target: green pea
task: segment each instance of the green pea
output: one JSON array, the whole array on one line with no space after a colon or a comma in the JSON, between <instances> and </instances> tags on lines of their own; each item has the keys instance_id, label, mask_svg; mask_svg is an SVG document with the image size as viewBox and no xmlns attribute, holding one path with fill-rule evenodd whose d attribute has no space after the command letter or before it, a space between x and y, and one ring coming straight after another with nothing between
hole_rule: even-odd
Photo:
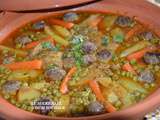
<instances>
[{"instance_id":1,"label":"green pea","mask_svg":"<svg viewBox=\"0 0 160 120\"><path fill-rule=\"evenodd\" d=\"M131 65L136 65L137 61L134 59L130 61Z\"/></svg>"},{"instance_id":2,"label":"green pea","mask_svg":"<svg viewBox=\"0 0 160 120\"><path fill-rule=\"evenodd\" d=\"M10 97L10 95L9 94L5 94L4 97L5 99L9 99Z\"/></svg>"}]
</instances>

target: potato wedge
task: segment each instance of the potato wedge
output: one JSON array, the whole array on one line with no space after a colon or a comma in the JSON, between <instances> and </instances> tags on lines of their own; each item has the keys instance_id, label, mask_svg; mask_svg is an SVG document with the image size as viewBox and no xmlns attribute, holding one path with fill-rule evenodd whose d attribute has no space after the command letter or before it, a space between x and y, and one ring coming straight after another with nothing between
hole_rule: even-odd
<instances>
[{"instance_id":1,"label":"potato wedge","mask_svg":"<svg viewBox=\"0 0 160 120\"><path fill-rule=\"evenodd\" d=\"M37 98L41 95L40 91L37 90L32 88L21 88L18 93L17 96L18 101L21 102L25 101L26 100L31 100Z\"/></svg>"}]
</instances>

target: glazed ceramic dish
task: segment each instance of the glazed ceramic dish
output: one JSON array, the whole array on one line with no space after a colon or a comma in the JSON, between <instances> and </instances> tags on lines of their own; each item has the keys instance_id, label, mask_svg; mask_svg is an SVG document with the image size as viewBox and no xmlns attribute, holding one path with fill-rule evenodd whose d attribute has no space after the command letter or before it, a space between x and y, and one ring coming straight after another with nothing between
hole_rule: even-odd
<instances>
[{"instance_id":1,"label":"glazed ceramic dish","mask_svg":"<svg viewBox=\"0 0 160 120\"><path fill-rule=\"evenodd\" d=\"M74 119L72 120L81 119L108 119L117 120L115 119L129 120L127 119L133 120L142 118L145 114L151 110L156 108L159 104L160 96L158 95L159 89L157 89L157 90L145 99L137 104L121 110L116 112L97 115L92 116L80 117L50 117L37 114L28 112L21 109L19 109L12 105L2 98L0 100L2 104L1 104L0 108L1 114L4 118L11 119L42 119L57 119L61 120ZM150 29L158 35L160 34L159 29L160 25L158 22L159 18L158 14L160 10L156 7L144 1L137 2L131 1L121 1L121 2L114 0L116 1L107 0L109 1L103 1L87 6L71 10L71 11L82 12L82 15L84 11L93 14L99 13L108 14L116 14L121 15L128 16L132 18L134 17L136 20L142 23L148 28ZM14 35L17 30L18 29L22 27L28 23L47 18L47 17L56 16L61 15L59 14L66 12L70 12L68 11L63 11L59 12L49 13L41 14L43 13L33 14L14 14L8 13L7 12L6 17L2 18L3 25L2 23L1 26L1 36L0 38L1 42L5 44L6 40L13 35ZM7 21L5 20L8 18L12 18ZM15 114L15 110L16 112L18 114ZM146 13L147 10L147 15Z\"/></svg>"}]
</instances>

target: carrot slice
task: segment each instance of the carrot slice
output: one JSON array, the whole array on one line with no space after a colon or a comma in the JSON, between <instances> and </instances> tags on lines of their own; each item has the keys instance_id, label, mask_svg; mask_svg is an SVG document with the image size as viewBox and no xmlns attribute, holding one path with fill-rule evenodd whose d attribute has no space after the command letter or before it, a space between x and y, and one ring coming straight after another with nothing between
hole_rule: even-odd
<instances>
[{"instance_id":1,"label":"carrot slice","mask_svg":"<svg viewBox=\"0 0 160 120\"><path fill-rule=\"evenodd\" d=\"M59 25L68 29L71 29L74 25L74 23L70 22L66 22L62 20L53 18L48 20L49 22L49 23L56 25Z\"/></svg>"},{"instance_id":2,"label":"carrot slice","mask_svg":"<svg viewBox=\"0 0 160 120\"><path fill-rule=\"evenodd\" d=\"M147 52L153 51L157 49L157 47L153 46L149 47L148 47L141 50L132 54L128 55L127 58L129 60L133 60L131 59L137 60L141 59L145 54Z\"/></svg>"},{"instance_id":3,"label":"carrot slice","mask_svg":"<svg viewBox=\"0 0 160 120\"><path fill-rule=\"evenodd\" d=\"M31 61L18 62L4 65L6 67L12 70L26 69L30 70L35 69L41 69L42 67L42 61L40 60L33 60Z\"/></svg>"},{"instance_id":4,"label":"carrot slice","mask_svg":"<svg viewBox=\"0 0 160 120\"><path fill-rule=\"evenodd\" d=\"M55 43L54 39L53 41L52 39L49 35L48 37L42 39L38 41L34 41L30 43L29 43L23 48L26 49L32 49L33 48L42 42L47 42L48 41L53 43L54 45Z\"/></svg>"},{"instance_id":5,"label":"carrot slice","mask_svg":"<svg viewBox=\"0 0 160 120\"><path fill-rule=\"evenodd\" d=\"M157 49L156 47L152 46L150 47L148 47L134 53L127 56L127 59L130 60L134 59L135 60L141 59L145 54L147 52L153 51Z\"/></svg>"},{"instance_id":6,"label":"carrot slice","mask_svg":"<svg viewBox=\"0 0 160 120\"><path fill-rule=\"evenodd\" d=\"M131 67L130 63L127 63L123 65L122 69L126 71L130 72L134 74L136 74L136 72L132 66Z\"/></svg>"},{"instance_id":7,"label":"carrot slice","mask_svg":"<svg viewBox=\"0 0 160 120\"><path fill-rule=\"evenodd\" d=\"M65 77L61 84L60 89L61 93L64 94L68 92L68 82L76 71L78 69L76 67L72 67L69 71L67 75Z\"/></svg>"},{"instance_id":8,"label":"carrot slice","mask_svg":"<svg viewBox=\"0 0 160 120\"><path fill-rule=\"evenodd\" d=\"M126 35L125 38L127 40L130 38L137 32L141 29L141 26L139 25L134 26Z\"/></svg>"},{"instance_id":9,"label":"carrot slice","mask_svg":"<svg viewBox=\"0 0 160 120\"><path fill-rule=\"evenodd\" d=\"M100 22L102 21L102 17L100 16L98 17L90 22L90 24L89 22L90 26L95 27L97 27Z\"/></svg>"},{"instance_id":10,"label":"carrot slice","mask_svg":"<svg viewBox=\"0 0 160 120\"><path fill-rule=\"evenodd\" d=\"M98 83L94 80L90 80L89 83L89 85L96 96L99 101L103 103L104 103L105 107L107 112L115 112L116 110L116 108L109 102L105 100L104 96L103 96Z\"/></svg>"}]
</instances>

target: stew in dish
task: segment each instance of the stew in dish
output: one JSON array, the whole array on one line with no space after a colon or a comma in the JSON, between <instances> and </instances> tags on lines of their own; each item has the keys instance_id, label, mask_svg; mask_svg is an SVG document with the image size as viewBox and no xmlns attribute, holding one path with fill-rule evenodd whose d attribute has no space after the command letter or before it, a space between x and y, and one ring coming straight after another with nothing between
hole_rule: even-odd
<instances>
[{"instance_id":1,"label":"stew in dish","mask_svg":"<svg viewBox=\"0 0 160 120\"><path fill-rule=\"evenodd\" d=\"M44 115L53 116L64 116L69 117L94 115L113 112L120 110L135 104L144 99L159 87L160 71L160 39L154 32L133 18L112 14L99 14L81 13L69 12L57 17L52 17L34 22L30 23L19 29L15 35L10 37L7 43L0 45L0 95L17 107L28 111Z\"/></svg>"}]
</instances>

